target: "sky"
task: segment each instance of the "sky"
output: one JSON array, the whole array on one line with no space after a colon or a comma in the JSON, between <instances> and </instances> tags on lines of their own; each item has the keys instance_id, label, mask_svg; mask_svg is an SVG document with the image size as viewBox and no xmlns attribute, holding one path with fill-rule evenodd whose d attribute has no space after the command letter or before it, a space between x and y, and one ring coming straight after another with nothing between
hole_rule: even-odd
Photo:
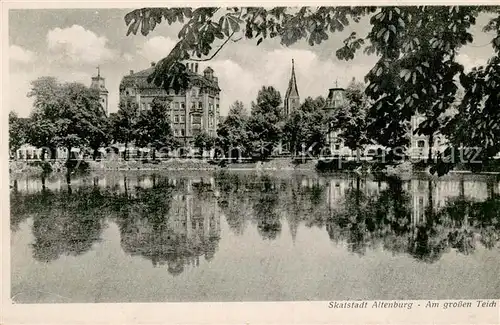
<instances>
[{"instance_id":1,"label":"sky","mask_svg":"<svg viewBox=\"0 0 500 325\"><path fill-rule=\"evenodd\" d=\"M10 110L17 112L22 117L28 117L32 109L32 99L27 97L31 82L41 76L53 76L64 82L81 82L90 86L91 77L97 74L98 65L109 92L109 112L116 112L118 108L118 91L121 78L131 70L138 71L148 68L152 62L156 62L167 55L176 42L181 25L161 24L146 37L140 34L126 36L127 29L123 16L133 9L26 9L9 11L9 76ZM256 40L243 39L237 42L229 42L212 61L200 63L201 69L211 65L222 89L221 96L221 115L226 115L232 102L240 99L248 108L262 86L274 86L284 96L291 72L291 60L294 59L298 87L301 100L307 97L327 96L328 89L336 86L345 87L354 78L361 81L377 60L377 56L367 56L360 51L352 61L339 61L334 52L343 45L343 40L354 31L365 37L371 27L367 18L340 33L330 34L328 40L319 45L310 46L304 41L288 47L280 45L278 40L266 40L256 47ZM474 42L461 50L458 60L468 69L479 64L484 64L493 53L490 43L491 36L480 31L487 21L487 17L481 16L473 30Z\"/></svg>"}]
</instances>

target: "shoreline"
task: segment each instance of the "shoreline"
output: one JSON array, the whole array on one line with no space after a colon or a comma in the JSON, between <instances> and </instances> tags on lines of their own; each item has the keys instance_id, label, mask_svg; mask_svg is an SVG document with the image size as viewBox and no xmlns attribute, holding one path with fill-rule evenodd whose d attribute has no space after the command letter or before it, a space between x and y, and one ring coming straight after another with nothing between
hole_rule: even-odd
<instances>
[{"instance_id":1,"label":"shoreline","mask_svg":"<svg viewBox=\"0 0 500 325\"><path fill-rule=\"evenodd\" d=\"M84 163L88 164L83 172L142 172L166 171L170 172L185 171L191 172L216 171L236 171L289 172L299 172L323 174L354 173L365 176L376 174L371 172L361 172L348 168L339 170L321 171L316 168L317 164L317 160L312 160L299 164L295 164L288 159L278 158L263 162L239 163L229 164L223 167L203 161L193 159L162 161L158 163L151 163L136 161L110 161L102 162L90 161ZM43 173L42 161L9 161L9 175L31 174L30 175ZM391 176L403 176L413 174L426 174L431 177L446 177L446 175L441 176L432 175L423 170L414 168L410 165L410 169L390 172L384 171L375 172ZM468 170L459 170L450 170L447 175L476 175L493 176L500 175L500 171L487 171L475 172ZM47 173L53 175L62 174L66 174L67 170L60 161L53 162L47 161L44 163L50 167Z\"/></svg>"}]
</instances>

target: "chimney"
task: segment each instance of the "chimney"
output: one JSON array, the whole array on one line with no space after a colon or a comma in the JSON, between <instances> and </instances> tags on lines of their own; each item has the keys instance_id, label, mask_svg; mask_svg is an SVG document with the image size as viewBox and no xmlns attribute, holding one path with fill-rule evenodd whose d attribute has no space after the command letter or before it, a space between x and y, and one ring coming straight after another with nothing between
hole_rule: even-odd
<instances>
[{"instance_id":1,"label":"chimney","mask_svg":"<svg viewBox=\"0 0 500 325\"><path fill-rule=\"evenodd\" d=\"M198 63L195 63L195 73L198 73Z\"/></svg>"},{"instance_id":2,"label":"chimney","mask_svg":"<svg viewBox=\"0 0 500 325\"><path fill-rule=\"evenodd\" d=\"M155 62L151 62L151 67L155 67Z\"/></svg>"},{"instance_id":3,"label":"chimney","mask_svg":"<svg viewBox=\"0 0 500 325\"><path fill-rule=\"evenodd\" d=\"M134 70L130 70L130 74L131 76L134 72Z\"/></svg>"}]
</instances>

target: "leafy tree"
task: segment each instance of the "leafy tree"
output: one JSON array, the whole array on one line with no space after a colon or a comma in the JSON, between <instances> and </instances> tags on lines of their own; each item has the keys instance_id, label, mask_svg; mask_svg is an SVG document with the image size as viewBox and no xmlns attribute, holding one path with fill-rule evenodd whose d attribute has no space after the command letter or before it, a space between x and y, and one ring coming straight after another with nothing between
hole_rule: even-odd
<instances>
[{"instance_id":1,"label":"leafy tree","mask_svg":"<svg viewBox=\"0 0 500 325\"><path fill-rule=\"evenodd\" d=\"M244 150L249 147L248 142L249 141L247 129L248 115L242 102L241 101L237 101L231 105L228 115L218 127L217 134L217 145L225 152L233 157L233 152L229 152L236 148L240 148L240 153L245 154Z\"/></svg>"},{"instance_id":2,"label":"leafy tree","mask_svg":"<svg viewBox=\"0 0 500 325\"><path fill-rule=\"evenodd\" d=\"M244 37L248 39L256 39L258 45L266 38L280 38L282 44L288 46L303 38L308 38L309 45L318 44L328 38L326 31L334 32L343 30L349 23L349 18L358 21L365 14L373 12L376 8L357 7L353 8L345 7L322 7L316 10L304 7L293 13L294 9L282 7L268 8L257 7L225 8L207 7L203 8L144 8L131 11L125 17L125 22L129 27L127 34L136 34L140 30L142 35L146 36L160 23L165 22L170 25L178 22L184 25L178 35L180 39L168 55L158 63L154 72L148 79L156 84L174 88L177 92L188 83L188 74L182 61L187 59L204 61L212 59L230 40L237 41Z\"/></svg>"},{"instance_id":3,"label":"leafy tree","mask_svg":"<svg viewBox=\"0 0 500 325\"><path fill-rule=\"evenodd\" d=\"M57 79L52 77L41 77L31 83L32 87L31 91L28 93L28 97L34 98L34 108L29 118L27 137L28 143L34 146L42 149L42 160L44 160L47 148L49 148L52 159L56 158L56 153L57 143L55 142L57 129L56 120L59 116L58 109L59 105L57 100L60 96L60 88Z\"/></svg>"},{"instance_id":4,"label":"leafy tree","mask_svg":"<svg viewBox=\"0 0 500 325\"><path fill-rule=\"evenodd\" d=\"M372 44L371 49L382 57L366 77L370 84L367 89L368 95L376 101L370 112L375 122L373 132L380 132L378 139L381 144L398 145L407 144L408 139L403 135L408 129L408 122L414 113L421 112L425 119L415 132L428 136L431 148L433 146L435 134L447 123L443 116L455 100L458 87L455 80L464 74L462 65L456 62L456 54L460 48L473 40L470 29L476 22L476 17L480 12L492 10L484 7L438 7L434 8L422 7L394 8L386 7L370 19L373 27L369 37ZM467 88L474 87L461 82ZM428 158L432 158L430 150ZM497 14L499 9L493 9Z\"/></svg>"},{"instance_id":5,"label":"leafy tree","mask_svg":"<svg viewBox=\"0 0 500 325\"><path fill-rule=\"evenodd\" d=\"M303 145L305 150L306 149L310 148L313 154L318 154L320 149L326 145L327 121L327 117L324 110L325 102L324 98L320 97L314 99L310 97L307 97L299 109L291 113L286 120L283 130L284 138L288 140L292 154L295 154L302 151Z\"/></svg>"},{"instance_id":6,"label":"leafy tree","mask_svg":"<svg viewBox=\"0 0 500 325\"><path fill-rule=\"evenodd\" d=\"M117 142L121 142L125 144L124 158L125 160L129 159L127 153L129 144L136 139L136 127L139 117L139 109L138 104L134 101L130 99L125 99L121 98L119 105L119 111L115 114L111 114L110 117L112 127L112 131L113 139Z\"/></svg>"},{"instance_id":7,"label":"leafy tree","mask_svg":"<svg viewBox=\"0 0 500 325\"><path fill-rule=\"evenodd\" d=\"M334 126L340 130L339 136L343 139L346 146L352 150L357 151L366 145L372 142L368 135L369 117L368 118L369 101L364 92L364 84L353 81L349 84L346 90L347 104L334 112Z\"/></svg>"},{"instance_id":8,"label":"leafy tree","mask_svg":"<svg viewBox=\"0 0 500 325\"><path fill-rule=\"evenodd\" d=\"M94 129L94 131L91 135L89 139L89 146L92 150L92 157L95 161L100 154L98 150L103 146L106 147L109 145L112 140L112 132L111 123L110 119L106 118L107 119L99 119L98 122L99 128Z\"/></svg>"},{"instance_id":9,"label":"leafy tree","mask_svg":"<svg viewBox=\"0 0 500 325\"><path fill-rule=\"evenodd\" d=\"M56 122L58 125L57 142L60 146L64 146L70 154L72 148L78 147L82 148L90 145L90 139L94 136L102 134L105 130L106 116L99 101L99 95L98 91L77 83L69 83L62 86L63 92L61 110L58 120Z\"/></svg>"},{"instance_id":10,"label":"leafy tree","mask_svg":"<svg viewBox=\"0 0 500 325\"><path fill-rule=\"evenodd\" d=\"M162 21L171 24L179 22L183 24L177 44L157 65L149 79L159 85L177 90L187 83L188 75L182 61L187 59L203 61L212 59L231 40L236 41L242 38L255 39L258 46L265 39L278 38L284 46L289 46L304 38L311 45L319 44L328 39L330 34L343 30L353 22L358 23L362 16L370 15L371 31L364 37L359 37L355 31L344 41L344 46L336 51L338 59L352 60L360 49L369 54L376 54L380 59L366 76L367 86L366 93L373 103L368 113L370 120L369 135L380 144L390 148L408 145L409 120L419 110L426 118L416 133L427 135L432 145L435 133L439 131L449 122L441 117L454 101L457 88L456 80L458 76L465 91L463 105L453 126L460 120L470 122L461 128L466 131L468 125L476 131L463 142L470 145L487 145L484 154L487 158L498 152L500 121L497 115L498 91L497 93L500 38L500 7L462 6L445 7L427 6L408 7L316 7L286 8L282 7L266 8L251 7L211 8L145 8L132 11L125 16L125 21L129 28L127 34L136 34L140 28L142 35L147 35ZM473 41L470 31L475 24L477 16L488 12L492 17L484 29L492 33L492 44L496 52L486 65L468 74L464 73L463 66L456 61L456 54L461 47Z\"/></svg>"},{"instance_id":11,"label":"leafy tree","mask_svg":"<svg viewBox=\"0 0 500 325\"><path fill-rule=\"evenodd\" d=\"M152 150L152 157L154 161L156 158L156 151L165 148L171 149L173 146L173 134L168 111L169 101L159 98L155 98L152 103L150 110L141 111L135 125L135 131L136 145L143 147L151 146Z\"/></svg>"},{"instance_id":12,"label":"leafy tree","mask_svg":"<svg viewBox=\"0 0 500 325\"><path fill-rule=\"evenodd\" d=\"M271 86L263 86L258 93L257 97L256 102L252 103L251 115L264 114L269 114L269 116L277 120L281 117L282 112L281 108L282 100L281 95L278 90Z\"/></svg>"},{"instance_id":13,"label":"leafy tree","mask_svg":"<svg viewBox=\"0 0 500 325\"><path fill-rule=\"evenodd\" d=\"M210 150L214 145L216 141L216 138L209 135L209 134L205 132L201 132L197 134L196 134L193 142L195 147L200 149L200 154L202 154L204 150Z\"/></svg>"},{"instance_id":14,"label":"leafy tree","mask_svg":"<svg viewBox=\"0 0 500 325\"><path fill-rule=\"evenodd\" d=\"M259 158L265 158L270 156L273 150L279 142L281 138L281 132L284 125L284 121L282 117L281 100L281 95L273 86L263 86L259 92L256 101L252 103L252 108L251 115L248 121L247 126L251 148L254 153L259 151Z\"/></svg>"},{"instance_id":15,"label":"leafy tree","mask_svg":"<svg viewBox=\"0 0 500 325\"><path fill-rule=\"evenodd\" d=\"M452 118L443 131L450 141L452 146L445 151L446 159L458 154L456 154L457 149L463 147L473 149L466 152L461 152L462 157L466 160L473 159L477 152L479 156L474 158L476 162L483 162L480 164L471 161L471 167L475 170L480 170L483 164L487 164L500 150L500 126L499 122L500 114L498 110L500 103L500 94L498 91L498 85L500 85L500 59L499 55L500 47L500 36L494 40L498 40L494 45L496 56L488 61L487 66L475 68L468 74L461 75L461 82L465 89L465 93L463 98L457 107L458 113ZM442 170L437 171L443 173L447 171L450 166L449 164ZM497 18L496 23L497 28L500 28L499 20Z\"/></svg>"},{"instance_id":16,"label":"leafy tree","mask_svg":"<svg viewBox=\"0 0 500 325\"><path fill-rule=\"evenodd\" d=\"M94 136L102 133L106 123L106 116L99 101L99 92L78 83L60 83L53 77L42 77L32 82L32 91L27 95L34 98L34 109L30 117L29 136L28 142L35 146L43 148L42 159L44 159L46 147L50 148L54 159L55 148L59 146L65 147L68 151L69 160L72 148L82 148L90 145L91 140L95 141Z\"/></svg>"},{"instance_id":17,"label":"leafy tree","mask_svg":"<svg viewBox=\"0 0 500 325\"><path fill-rule=\"evenodd\" d=\"M19 118L15 112L11 111L9 114L9 145L10 155L16 157L16 151L26 142L27 136L26 132L27 120Z\"/></svg>"}]
</instances>

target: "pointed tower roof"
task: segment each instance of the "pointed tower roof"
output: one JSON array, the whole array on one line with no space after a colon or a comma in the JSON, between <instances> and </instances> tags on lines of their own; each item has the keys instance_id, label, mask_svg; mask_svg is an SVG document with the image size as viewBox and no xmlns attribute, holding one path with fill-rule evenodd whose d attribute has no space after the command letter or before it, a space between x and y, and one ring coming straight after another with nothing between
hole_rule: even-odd
<instances>
[{"instance_id":1,"label":"pointed tower roof","mask_svg":"<svg viewBox=\"0 0 500 325\"><path fill-rule=\"evenodd\" d=\"M296 78L294 68L294 61L292 58L292 70L291 77L289 83L288 88L286 92L285 98L294 97L299 97L298 88L296 82Z\"/></svg>"}]
</instances>

